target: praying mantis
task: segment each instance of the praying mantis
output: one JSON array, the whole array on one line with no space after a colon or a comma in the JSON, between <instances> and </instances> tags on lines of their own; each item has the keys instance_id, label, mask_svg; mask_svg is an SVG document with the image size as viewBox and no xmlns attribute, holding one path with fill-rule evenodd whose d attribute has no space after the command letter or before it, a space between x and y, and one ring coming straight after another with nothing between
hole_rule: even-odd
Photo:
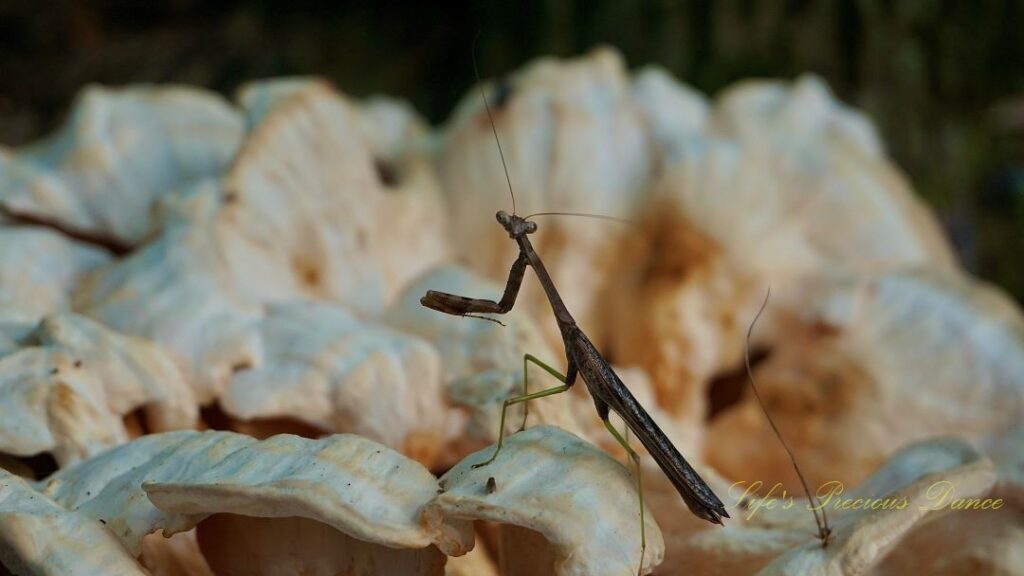
<instances>
[{"instance_id":1,"label":"praying mantis","mask_svg":"<svg viewBox=\"0 0 1024 576\"><path fill-rule=\"evenodd\" d=\"M617 413L646 448L675 487L688 507L697 516L717 524L729 517L724 505L707 484L678 451L601 355L570 314L528 237L538 229L536 223L500 210L496 215L497 220L519 246L520 251L510 270L504 293L500 301L473 298L431 290L420 300L424 306L443 313L459 316L474 316L482 314L504 314L513 309L527 266L532 267L550 303L563 340L567 361L567 369L564 375L530 354L524 355L524 394L506 399L502 406L498 441L492 456L474 467L486 466L496 458L503 445L506 415L510 406L565 392L582 376L604 425L633 461L640 503L641 547L641 566L646 543L643 496L639 457L623 436L609 421L610 411ZM561 381L562 385L529 394L525 367L529 363L533 363Z\"/></svg>"},{"instance_id":2,"label":"praying mantis","mask_svg":"<svg viewBox=\"0 0 1024 576\"><path fill-rule=\"evenodd\" d=\"M503 295L499 301L476 298L430 290L421 299L421 305L451 315L495 320L482 314L504 314L512 311L528 266L533 269L550 304L562 338L567 361L567 369L565 375L530 354L524 354L524 394L504 399L501 412L499 436L494 452L488 460L475 464L474 468L485 466L494 461L503 446L506 414L510 406L565 392L574 385L578 377L582 378L593 400L598 414L608 431L625 450L633 462L639 499L641 538L641 570L646 546L643 494L639 456L620 432L609 421L610 412L618 414L651 455L674 486L692 513L701 518L720 525L729 515L720 499L679 452L625 385L576 322L562 300L540 257L531 244L529 236L537 231L537 223L515 214L515 199L501 145L486 96L481 87L481 93L493 131L513 202L513 214L498 210L495 218L519 248L519 254L511 266ZM558 386L529 393L527 367L531 362L563 383ZM526 411L519 431L525 427Z\"/></svg>"}]
</instances>

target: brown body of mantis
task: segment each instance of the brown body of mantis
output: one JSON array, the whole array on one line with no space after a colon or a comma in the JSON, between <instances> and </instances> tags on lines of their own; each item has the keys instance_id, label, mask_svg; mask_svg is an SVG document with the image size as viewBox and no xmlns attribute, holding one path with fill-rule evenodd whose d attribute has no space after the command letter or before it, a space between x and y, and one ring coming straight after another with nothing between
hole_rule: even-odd
<instances>
[{"instance_id":1,"label":"brown body of mantis","mask_svg":"<svg viewBox=\"0 0 1024 576\"><path fill-rule=\"evenodd\" d=\"M691 511L699 517L721 525L723 517L729 517L723 504L706 483L683 457L627 388L576 323L561 299L541 260L527 237L537 230L536 223L500 210L496 215L498 221L518 244L520 252L511 268L504 293L500 301L472 298L429 290L420 302L425 306L444 313L461 316L507 313L513 308L527 265L533 268L549 300L561 333L567 359L567 369L562 386L509 399L503 405L501 434L504 434L504 414L509 405L567 391L581 375L599 414L608 429L629 453L637 467L637 479L639 485L639 458L609 421L610 409L618 414L646 448L675 487ZM501 448L501 435L493 457L482 465L494 460ZM552 369L533 360L554 375L561 376ZM641 526L643 526L643 509L641 492Z\"/></svg>"}]
</instances>

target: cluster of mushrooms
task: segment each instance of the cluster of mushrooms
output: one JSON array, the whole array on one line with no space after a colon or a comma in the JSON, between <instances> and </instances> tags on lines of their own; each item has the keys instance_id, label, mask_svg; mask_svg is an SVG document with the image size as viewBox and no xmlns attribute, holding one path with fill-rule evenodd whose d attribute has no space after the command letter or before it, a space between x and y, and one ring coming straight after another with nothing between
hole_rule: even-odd
<instances>
[{"instance_id":1,"label":"cluster of mushrooms","mask_svg":"<svg viewBox=\"0 0 1024 576\"><path fill-rule=\"evenodd\" d=\"M316 78L251 82L231 100L186 86L86 87L59 132L24 149L0 149L0 561L9 573L31 575L628 575L687 575L1024 574L1024 317L1009 297L962 272L937 222L887 156L871 122L836 100L818 78L741 82L709 100L656 67L629 72L617 52L600 48L576 60L539 59L500 82L485 83L520 215L548 211L609 215L633 225L576 217L538 217L533 243L578 322L681 451L730 507L724 528L694 517L653 462L643 458L647 550L642 557L637 493L629 461L599 421L584 386L530 403L527 429L509 437L494 463L474 469L492 453L503 399L521 392L526 352L562 369L566 358L551 311L531 272L505 325L430 311L418 302L428 289L497 300L517 248L493 217L513 205L485 104L474 87L442 128L431 130L408 105L387 98L356 101ZM770 287L771 298L750 339L754 379L812 488L842 486L823 504L833 533L823 545L802 487L745 380L746 331ZM530 370L531 392L558 384L540 370ZM516 406L506 428L515 433L524 412Z\"/></svg>"}]
</instances>

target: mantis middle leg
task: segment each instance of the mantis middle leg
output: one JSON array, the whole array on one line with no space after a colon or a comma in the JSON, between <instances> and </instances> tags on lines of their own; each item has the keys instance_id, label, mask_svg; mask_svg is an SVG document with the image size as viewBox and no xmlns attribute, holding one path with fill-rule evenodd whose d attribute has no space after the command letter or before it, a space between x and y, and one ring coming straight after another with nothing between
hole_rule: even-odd
<instances>
[{"instance_id":1,"label":"mantis middle leg","mask_svg":"<svg viewBox=\"0 0 1024 576\"><path fill-rule=\"evenodd\" d=\"M531 400L558 394L569 390L575 381L576 375L576 368L571 363L567 371L569 375L565 375L528 353L524 357L524 392L528 392L527 367L529 362L536 364L563 383L562 385L532 393L525 393L519 396L508 398L503 402L499 426L499 436L494 453L487 461L473 465L472 468L477 468L491 464L502 449L505 432L505 424L508 407L520 403L527 403ZM527 413L524 408L524 416L520 430L525 427Z\"/></svg>"}]
</instances>

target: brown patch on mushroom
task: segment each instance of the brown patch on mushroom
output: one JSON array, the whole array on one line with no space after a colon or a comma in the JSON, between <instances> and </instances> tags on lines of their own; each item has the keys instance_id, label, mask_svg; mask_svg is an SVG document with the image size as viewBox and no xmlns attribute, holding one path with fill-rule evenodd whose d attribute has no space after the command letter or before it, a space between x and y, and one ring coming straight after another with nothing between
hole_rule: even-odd
<instances>
[{"instance_id":1,"label":"brown patch on mushroom","mask_svg":"<svg viewBox=\"0 0 1024 576\"><path fill-rule=\"evenodd\" d=\"M739 402L747 391L750 385L745 363L744 364L716 374L711 380L707 388L708 402L708 407L706 420L710 421L720 414ZM762 348L750 351L750 360L751 370L756 369L758 365L768 359L770 351Z\"/></svg>"},{"instance_id":2,"label":"brown patch on mushroom","mask_svg":"<svg viewBox=\"0 0 1024 576\"><path fill-rule=\"evenodd\" d=\"M141 409L136 409L122 416L122 421L129 439L137 438L146 434L149 432L145 418L145 412Z\"/></svg>"},{"instance_id":3,"label":"brown patch on mushroom","mask_svg":"<svg viewBox=\"0 0 1024 576\"><path fill-rule=\"evenodd\" d=\"M433 468L437 462L442 448L444 445L442 434L437 430L414 430L406 436L401 452L407 456L419 462L429 469Z\"/></svg>"},{"instance_id":4,"label":"brown patch on mushroom","mask_svg":"<svg viewBox=\"0 0 1024 576\"><path fill-rule=\"evenodd\" d=\"M393 189L398 186L401 180L401 174L397 165L390 161L379 158L374 158L374 166L379 180L383 185L386 190Z\"/></svg>"},{"instance_id":5,"label":"brown patch on mushroom","mask_svg":"<svg viewBox=\"0 0 1024 576\"><path fill-rule=\"evenodd\" d=\"M322 278L318 264L307 260L304 256L300 255L293 258L291 261L293 271L307 289L315 291L321 286Z\"/></svg>"}]
</instances>

